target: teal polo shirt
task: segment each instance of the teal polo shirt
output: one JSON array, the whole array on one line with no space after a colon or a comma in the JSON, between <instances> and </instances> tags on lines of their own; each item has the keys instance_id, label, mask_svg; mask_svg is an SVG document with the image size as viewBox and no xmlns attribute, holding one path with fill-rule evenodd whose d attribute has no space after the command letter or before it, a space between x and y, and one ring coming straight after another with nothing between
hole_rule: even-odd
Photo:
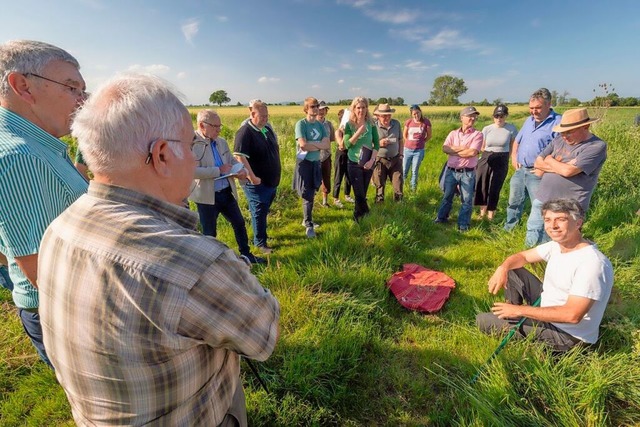
<instances>
[{"instance_id":1,"label":"teal polo shirt","mask_svg":"<svg viewBox=\"0 0 640 427\"><path fill-rule=\"evenodd\" d=\"M9 273L14 284L13 299L18 308L38 308L38 293L15 263L15 258L38 253L40 242L45 230L51 222L80 196L87 191L88 183L74 167L67 153L67 145L24 118L0 106L0 252L6 255L9 261Z\"/></svg>"}]
</instances>

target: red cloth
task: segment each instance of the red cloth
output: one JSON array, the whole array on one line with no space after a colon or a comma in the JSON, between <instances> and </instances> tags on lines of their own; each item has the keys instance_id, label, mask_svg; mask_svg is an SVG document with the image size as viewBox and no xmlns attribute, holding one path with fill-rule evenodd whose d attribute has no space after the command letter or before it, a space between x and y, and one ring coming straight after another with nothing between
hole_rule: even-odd
<instances>
[{"instance_id":1,"label":"red cloth","mask_svg":"<svg viewBox=\"0 0 640 427\"><path fill-rule=\"evenodd\" d=\"M455 281L444 273L427 269L417 264L405 264L402 271L396 273L388 280L387 285L398 301L403 306L409 309L424 312L433 313L439 311L449 297L451 291L455 286Z\"/></svg>"}]
</instances>

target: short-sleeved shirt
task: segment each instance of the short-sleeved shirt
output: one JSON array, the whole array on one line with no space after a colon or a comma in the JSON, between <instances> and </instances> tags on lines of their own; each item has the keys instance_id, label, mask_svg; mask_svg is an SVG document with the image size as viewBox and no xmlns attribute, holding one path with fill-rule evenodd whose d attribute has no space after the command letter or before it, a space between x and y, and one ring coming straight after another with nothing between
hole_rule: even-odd
<instances>
[{"instance_id":1,"label":"short-sleeved shirt","mask_svg":"<svg viewBox=\"0 0 640 427\"><path fill-rule=\"evenodd\" d=\"M399 149L400 145L403 141L402 129L399 121L395 119L391 119L388 127L383 127L379 121L376 123L379 139L388 138L387 146L380 146L377 156L379 158L395 158L399 153Z\"/></svg>"},{"instance_id":2,"label":"short-sleeved shirt","mask_svg":"<svg viewBox=\"0 0 640 427\"><path fill-rule=\"evenodd\" d=\"M465 132L462 132L462 128L459 128L450 132L444 142L443 146L460 147L471 148L477 150L479 154L481 152L483 141L483 133L472 127ZM466 158L450 155L448 157L447 166L454 168L475 168L478 161L478 156L475 156Z\"/></svg>"},{"instance_id":3,"label":"short-sleeved shirt","mask_svg":"<svg viewBox=\"0 0 640 427\"><path fill-rule=\"evenodd\" d=\"M364 147L374 150L379 150L379 137L376 126L369 122L366 123L366 130L353 145L350 141L351 136L357 131L352 122L349 121L345 126L344 131L344 142L345 146L348 150L347 155L349 160L353 162L358 163L360 160L362 149Z\"/></svg>"},{"instance_id":4,"label":"short-sleeved shirt","mask_svg":"<svg viewBox=\"0 0 640 427\"><path fill-rule=\"evenodd\" d=\"M246 157L249 164L255 175L261 179L261 183L270 187L278 187L281 177L281 162L279 152L279 147L274 133L268 126L258 130L251 122L248 122L238 130L235 137L234 154L239 154Z\"/></svg>"},{"instance_id":5,"label":"short-sleeved shirt","mask_svg":"<svg viewBox=\"0 0 640 427\"><path fill-rule=\"evenodd\" d=\"M305 155L305 160L312 161L320 161L320 151L315 151L303 152L297 142L298 138L304 138L307 143L314 144L321 143L323 138L328 137L325 126L318 121L310 122L305 118L297 122L295 126L295 135L297 151L297 155Z\"/></svg>"},{"instance_id":6,"label":"short-sleeved shirt","mask_svg":"<svg viewBox=\"0 0 640 427\"><path fill-rule=\"evenodd\" d=\"M92 181L89 190L51 224L43 237L39 261L41 302L40 313L45 347L70 402L77 425L169 425L173 426L218 425L229 408L236 388L240 386L239 355L264 361L274 349L278 332L279 304L269 291L263 288L244 263L224 244L196 231L197 214L186 209L131 190Z\"/></svg>"},{"instance_id":7,"label":"short-sleeved shirt","mask_svg":"<svg viewBox=\"0 0 640 427\"><path fill-rule=\"evenodd\" d=\"M515 141L518 145L517 154L517 162L523 166L529 168L533 167L536 159L539 154L558 134L552 131L553 127L560 123L562 116L551 109L549 115L540 123L536 125L535 119L531 116L527 118L517 136Z\"/></svg>"},{"instance_id":8,"label":"short-sleeved shirt","mask_svg":"<svg viewBox=\"0 0 640 427\"><path fill-rule=\"evenodd\" d=\"M416 122L412 119L408 119L405 123L405 128L407 132L407 138L404 142L404 147L411 149L424 149L428 132L428 128L431 128L431 123L428 118L423 118L423 122Z\"/></svg>"},{"instance_id":9,"label":"short-sleeved shirt","mask_svg":"<svg viewBox=\"0 0 640 427\"><path fill-rule=\"evenodd\" d=\"M589 207L591 198L603 165L607 157L607 144L595 135L591 135L589 139L578 144L568 144L561 136L557 136L548 147L539 154L543 158L550 155L555 159L564 163L568 163L575 160L575 166L583 171L571 177L565 177L553 172L544 172L535 197L542 202L558 198L573 198L577 200L586 212Z\"/></svg>"},{"instance_id":10,"label":"short-sleeved shirt","mask_svg":"<svg viewBox=\"0 0 640 427\"><path fill-rule=\"evenodd\" d=\"M536 247L537 254L548 263L545 271L540 307L560 306L565 304L570 295L587 298L596 301L581 320L576 324L552 322L555 326L575 337L587 343L595 343L598 338L600 325L613 285L613 269L609 260L593 244L574 251L563 253L558 243L552 241Z\"/></svg>"},{"instance_id":11,"label":"short-sleeved shirt","mask_svg":"<svg viewBox=\"0 0 640 427\"><path fill-rule=\"evenodd\" d=\"M27 120L0 106L0 251L7 256L9 263L9 272L14 285L13 296L14 302L18 308L38 308L38 292L15 262L15 258L36 254L46 227L63 211L87 190L88 183L76 169L68 156L67 145Z\"/></svg>"},{"instance_id":12,"label":"short-sleeved shirt","mask_svg":"<svg viewBox=\"0 0 640 427\"><path fill-rule=\"evenodd\" d=\"M513 124L507 123L501 128L494 123L483 128L482 132L484 139L484 151L497 153L500 152L509 152L511 143L518 133L517 129Z\"/></svg>"}]
</instances>

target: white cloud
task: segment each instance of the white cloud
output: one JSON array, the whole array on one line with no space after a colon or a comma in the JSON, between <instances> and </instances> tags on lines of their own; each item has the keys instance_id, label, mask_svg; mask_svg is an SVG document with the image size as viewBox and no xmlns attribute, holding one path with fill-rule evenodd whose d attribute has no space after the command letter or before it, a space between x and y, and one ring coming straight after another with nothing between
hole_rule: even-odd
<instances>
[{"instance_id":1,"label":"white cloud","mask_svg":"<svg viewBox=\"0 0 640 427\"><path fill-rule=\"evenodd\" d=\"M258 83L272 83L280 81L280 78L274 77L261 76L258 80Z\"/></svg>"},{"instance_id":2,"label":"white cloud","mask_svg":"<svg viewBox=\"0 0 640 427\"><path fill-rule=\"evenodd\" d=\"M380 65L371 65L367 66L367 68L372 71L380 71L384 70L384 67Z\"/></svg>"},{"instance_id":3,"label":"white cloud","mask_svg":"<svg viewBox=\"0 0 640 427\"><path fill-rule=\"evenodd\" d=\"M308 49L314 49L318 46L314 44L309 42L300 42L301 46Z\"/></svg>"},{"instance_id":4,"label":"white cloud","mask_svg":"<svg viewBox=\"0 0 640 427\"><path fill-rule=\"evenodd\" d=\"M435 68L438 64L434 64L430 65L426 64L421 61L411 61L409 60L405 62L404 67L405 67L410 70L415 71L423 71L431 68Z\"/></svg>"},{"instance_id":5,"label":"white cloud","mask_svg":"<svg viewBox=\"0 0 640 427\"><path fill-rule=\"evenodd\" d=\"M343 4L356 8L361 8L373 4L373 0L337 0L338 5L339 4Z\"/></svg>"},{"instance_id":6,"label":"white cloud","mask_svg":"<svg viewBox=\"0 0 640 427\"><path fill-rule=\"evenodd\" d=\"M321 68L321 71L328 73L332 73L336 71L336 69L332 67L328 67L326 66Z\"/></svg>"},{"instance_id":7,"label":"white cloud","mask_svg":"<svg viewBox=\"0 0 640 427\"><path fill-rule=\"evenodd\" d=\"M383 54L378 52L374 52L373 54L372 52L372 57L378 59L384 56Z\"/></svg>"},{"instance_id":8,"label":"white cloud","mask_svg":"<svg viewBox=\"0 0 640 427\"><path fill-rule=\"evenodd\" d=\"M310 87L313 89L318 89L322 87L319 85L319 84L315 84Z\"/></svg>"},{"instance_id":9,"label":"white cloud","mask_svg":"<svg viewBox=\"0 0 640 427\"><path fill-rule=\"evenodd\" d=\"M340 64L340 67L343 69L351 69L353 68L351 64L347 63L342 63L344 64Z\"/></svg>"},{"instance_id":10,"label":"white cloud","mask_svg":"<svg viewBox=\"0 0 640 427\"><path fill-rule=\"evenodd\" d=\"M405 24L410 23L415 21L417 17L416 13L409 10L391 10L381 11L373 9L366 9L364 12L366 16L376 21L385 23L398 24Z\"/></svg>"},{"instance_id":11,"label":"white cloud","mask_svg":"<svg viewBox=\"0 0 640 427\"><path fill-rule=\"evenodd\" d=\"M344 79L340 79L336 82L339 84L343 84L345 81Z\"/></svg>"},{"instance_id":12,"label":"white cloud","mask_svg":"<svg viewBox=\"0 0 640 427\"><path fill-rule=\"evenodd\" d=\"M178 73L177 73L176 77L179 79L183 79L187 77L187 73L183 71L182 71Z\"/></svg>"},{"instance_id":13,"label":"white cloud","mask_svg":"<svg viewBox=\"0 0 640 427\"><path fill-rule=\"evenodd\" d=\"M357 48L356 53L361 54L367 53L366 52L366 50L362 49L358 49Z\"/></svg>"},{"instance_id":14,"label":"white cloud","mask_svg":"<svg viewBox=\"0 0 640 427\"><path fill-rule=\"evenodd\" d=\"M458 30L445 29L429 39L423 40L420 42L423 49L428 51L432 50L453 49L459 49L468 50L473 49L478 46L473 40L463 37Z\"/></svg>"},{"instance_id":15,"label":"white cloud","mask_svg":"<svg viewBox=\"0 0 640 427\"><path fill-rule=\"evenodd\" d=\"M229 20L230 19L226 16L218 16L215 18L219 21L217 22L228 22Z\"/></svg>"},{"instance_id":16,"label":"white cloud","mask_svg":"<svg viewBox=\"0 0 640 427\"><path fill-rule=\"evenodd\" d=\"M183 34L185 38L188 43L192 43L193 37L198 33L200 22L196 19L191 19L182 25L181 29Z\"/></svg>"},{"instance_id":17,"label":"white cloud","mask_svg":"<svg viewBox=\"0 0 640 427\"><path fill-rule=\"evenodd\" d=\"M148 65L134 64L128 67L128 71L142 73L147 73L157 75L162 75L167 73L170 71L170 67L166 65L162 64L154 64Z\"/></svg>"}]
</instances>

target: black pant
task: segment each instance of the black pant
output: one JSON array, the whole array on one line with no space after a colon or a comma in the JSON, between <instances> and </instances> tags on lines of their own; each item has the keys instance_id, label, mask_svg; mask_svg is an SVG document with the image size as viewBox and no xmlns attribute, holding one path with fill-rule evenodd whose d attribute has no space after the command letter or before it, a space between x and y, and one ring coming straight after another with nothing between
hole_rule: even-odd
<instances>
[{"instance_id":1,"label":"black pant","mask_svg":"<svg viewBox=\"0 0 640 427\"><path fill-rule=\"evenodd\" d=\"M507 285L504 291L506 300L512 304L520 305L524 302L531 306L539 297L542 291L542 282L525 268L520 268L509 271ZM545 343L557 351L566 351L582 341L563 331L551 323L534 320L527 318L516 332L517 336L524 337L530 334L534 334L535 339ZM518 323L520 319L502 320L492 313L481 313L476 316L476 322L480 330L488 334L494 332L507 330Z\"/></svg>"},{"instance_id":2,"label":"black pant","mask_svg":"<svg viewBox=\"0 0 640 427\"><path fill-rule=\"evenodd\" d=\"M500 192L508 172L509 156L509 152L493 152L485 151L478 163L476 171L476 180L474 205L479 206L487 206L487 211L495 211L499 200Z\"/></svg>"},{"instance_id":3,"label":"black pant","mask_svg":"<svg viewBox=\"0 0 640 427\"><path fill-rule=\"evenodd\" d=\"M355 198L354 215L354 219L357 221L369 212L366 193L369 186L373 171L365 169L357 163L350 161L348 163L348 173L353 189Z\"/></svg>"},{"instance_id":4,"label":"black pant","mask_svg":"<svg viewBox=\"0 0 640 427\"><path fill-rule=\"evenodd\" d=\"M335 158L334 175L333 198L339 198L340 189L342 182L344 176L345 179L345 194L346 196L350 195L351 191L351 182L348 175L348 161L347 150L342 150L336 149Z\"/></svg>"},{"instance_id":5,"label":"black pant","mask_svg":"<svg viewBox=\"0 0 640 427\"><path fill-rule=\"evenodd\" d=\"M229 221L234 231L236 241L238 245L240 254L245 255L251 254L248 243L248 238L245 221L230 187L215 193L215 204L213 205L196 203L197 208L204 235L217 237L217 219L220 213Z\"/></svg>"}]
</instances>

